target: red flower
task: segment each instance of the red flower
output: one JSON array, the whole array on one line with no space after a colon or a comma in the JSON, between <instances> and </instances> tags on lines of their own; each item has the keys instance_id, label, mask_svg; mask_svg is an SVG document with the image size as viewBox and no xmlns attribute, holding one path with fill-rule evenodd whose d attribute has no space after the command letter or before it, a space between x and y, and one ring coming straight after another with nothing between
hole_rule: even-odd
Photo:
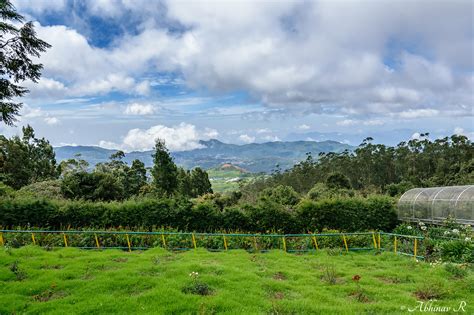
<instances>
[{"instance_id":1,"label":"red flower","mask_svg":"<svg viewBox=\"0 0 474 315\"><path fill-rule=\"evenodd\" d=\"M362 278L361 277L360 275L354 275L352 278L352 280L357 282L358 281Z\"/></svg>"}]
</instances>

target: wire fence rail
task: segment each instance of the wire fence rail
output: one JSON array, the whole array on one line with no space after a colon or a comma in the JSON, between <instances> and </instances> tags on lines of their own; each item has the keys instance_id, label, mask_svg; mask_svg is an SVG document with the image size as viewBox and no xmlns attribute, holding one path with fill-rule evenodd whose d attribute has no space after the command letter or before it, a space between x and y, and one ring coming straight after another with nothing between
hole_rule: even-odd
<instances>
[{"instance_id":1,"label":"wire fence rail","mask_svg":"<svg viewBox=\"0 0 474 315\"><path fill-rule=\"evenodd\" d=\"M192 250L199 248L205 248L211 251L226 251L240 249L255 252L264 252L275 249L280 249L286 252L293 253L315 252L324 249L333 249L347 252L352 251L391 251L397 254L409 256L415 259L425 259L420 253L424 252L423 243L424 237L389 233L379 231L347 233L318 233L296 234L256 234L234 233L211 233L156 231L151 232L137 231L64 230L29 230L0 230L0 246L18 247L30 244L47 247L70 247L101 250L105 249L142 250L159 247L174 251Z\"/></svg>"}]
</instances>

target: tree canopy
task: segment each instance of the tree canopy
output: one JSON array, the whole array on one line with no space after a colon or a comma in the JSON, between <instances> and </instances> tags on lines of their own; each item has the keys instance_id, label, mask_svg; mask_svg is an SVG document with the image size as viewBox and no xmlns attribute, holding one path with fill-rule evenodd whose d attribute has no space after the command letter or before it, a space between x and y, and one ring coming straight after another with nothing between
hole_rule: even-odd
<instances>
[{"instance_id":1,"label":"tree canopy","mask_svg":"<svg viewBox=\"0 0 474 315\"><path fill-rule=\"evenodd\" d=\"M15 122L22 104L13 101L14 98L23 96L29 91L24 87L19 85L18 83L28 80L35 82L39 80L43 66L42 64L33 62L32 57L38 58L42 52L51 46L44 41L36 37L33 23L29 22L22 24L25 18L17 12L9 0L0 0L0 108L0 122L4 122L7 125L11 125Z\"/></svg>"}]
</instances>

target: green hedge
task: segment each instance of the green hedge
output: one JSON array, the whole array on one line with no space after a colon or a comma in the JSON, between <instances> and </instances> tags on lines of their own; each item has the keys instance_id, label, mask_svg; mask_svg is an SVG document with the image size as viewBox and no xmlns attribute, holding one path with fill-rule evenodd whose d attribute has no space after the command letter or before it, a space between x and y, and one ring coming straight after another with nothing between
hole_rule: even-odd
<instances>
[{"instance_id":1,"label":"green hedge","mask_svg":"<svg viewBox=\"0 0 474 315\"><path fill-rule=\"evenodd\" d=\"M76 228L89 227L104 228L121 226L130 228L143 227L168 227L186 231L199 231L234 230L262 232L275 231L290 233L298 233L310 231L320 231L325 228L346 231L382 230L388 231L395 227L397 220L393 200L385 197L370 197L366 198L349 198L329 199L316 202L304 200L295 206L284 206L268 200L261 201L254 205L239 205L222 209L211 201L200 202L194 204L184 199L145 199L136 201L114 202L56 201L33 199L11 199L7 198L0 200L0 225L4 227L23 226L31 226L55 229L69 227Z\"/></svg>"}]
</instances>

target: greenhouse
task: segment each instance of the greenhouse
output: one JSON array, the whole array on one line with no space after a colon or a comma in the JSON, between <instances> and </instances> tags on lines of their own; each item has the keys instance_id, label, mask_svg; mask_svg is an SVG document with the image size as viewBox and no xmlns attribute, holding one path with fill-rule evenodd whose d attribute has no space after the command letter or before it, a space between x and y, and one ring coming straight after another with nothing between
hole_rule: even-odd
<instances>
[{"instance_id":1,"label":"greenhouse","mask_svg":"<svg viewBox=\"0 0 474 315\"><path fill-rule=\"evenodd\" d=\"M434 223L440 223L448 217L454 218L458 223L474 225L474 185L467 185L463 186L453 186L425 188L417 188L409 190L402 195L398 203L398 216L400 220L417 221L424 221Z\"/></svg>"}]
</instances>

